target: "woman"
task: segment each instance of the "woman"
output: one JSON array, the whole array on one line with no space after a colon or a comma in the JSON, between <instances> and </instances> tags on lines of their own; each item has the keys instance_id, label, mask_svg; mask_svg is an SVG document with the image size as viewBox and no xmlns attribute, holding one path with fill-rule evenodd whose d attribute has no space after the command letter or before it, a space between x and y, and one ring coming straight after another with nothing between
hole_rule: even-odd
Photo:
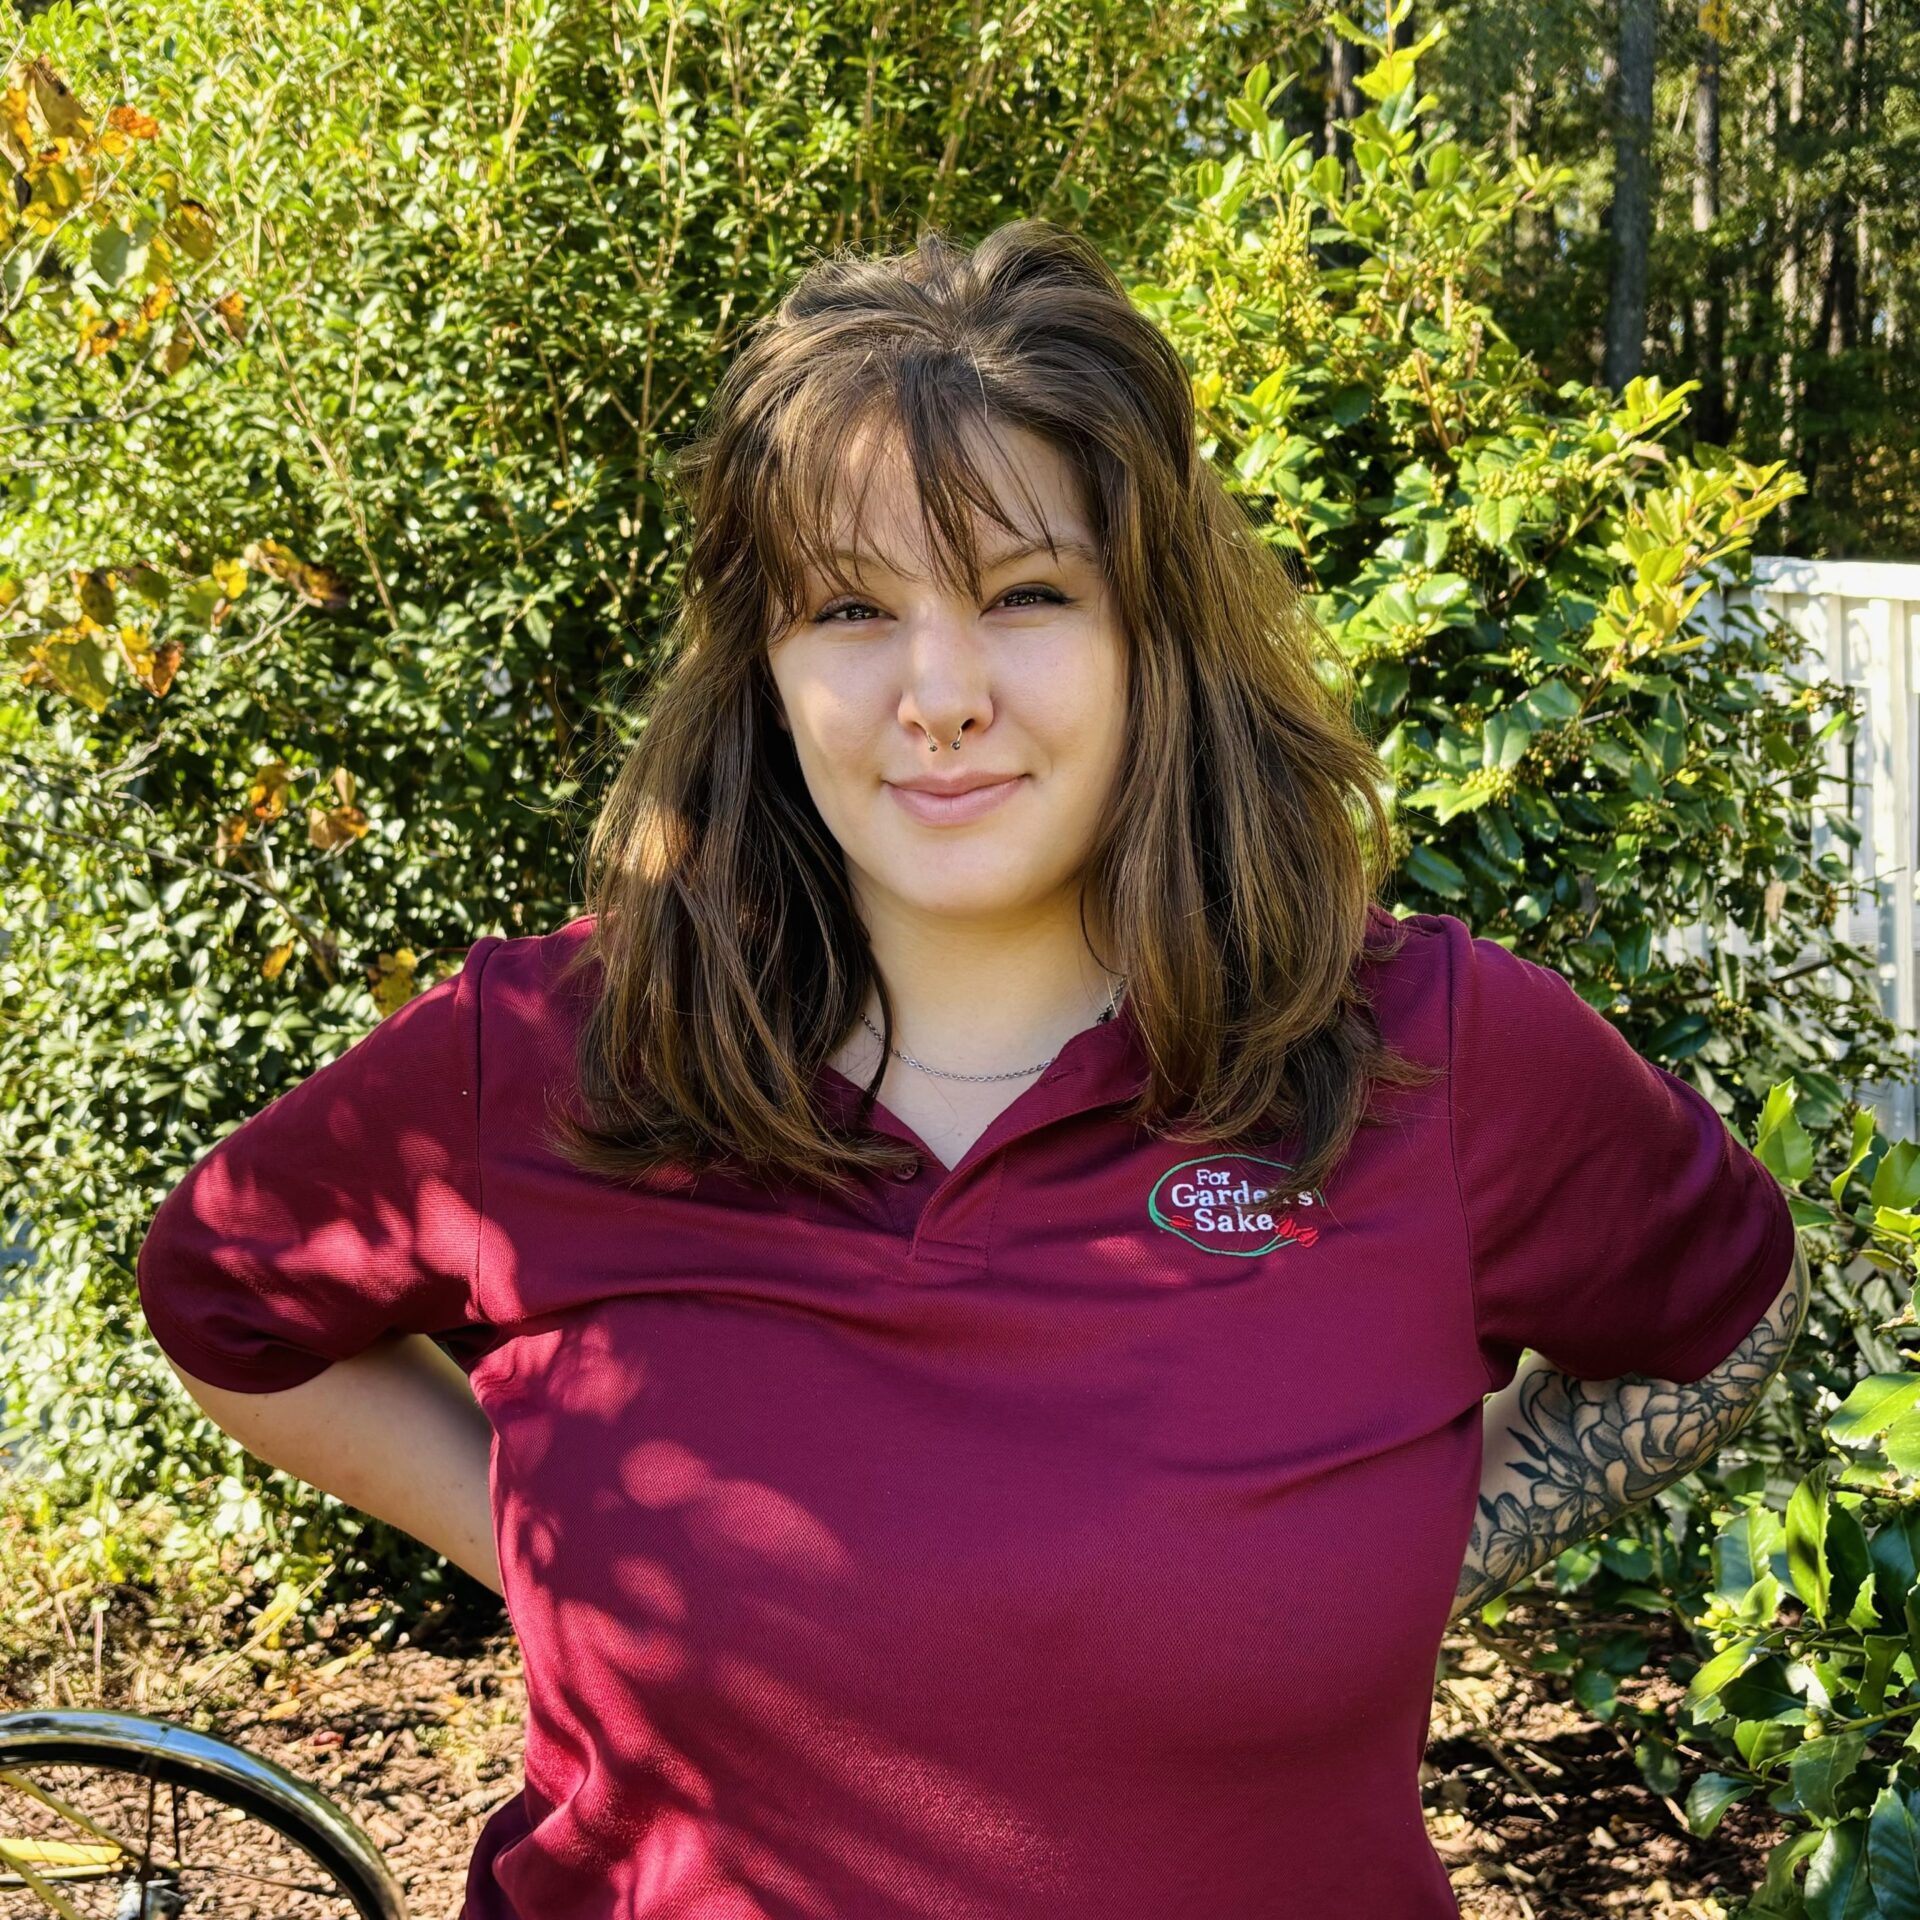
<instances>
[{"instance_id":1,"label":"woman","mask_svg":"<svg viewBox=\"0 0 1920 1920\"><path fill-rule=\"evenodd\" d=\"M681 466L693 530L673 663L595 829L585 915L547 934L477 940L465 964L214 1147L155 1215L138 1267L150 1325L198 1401L264 1458L414 1532L504 1593L526 1658L526 1787L490 1819L471 1863L466 1920L1025 1920L1315 1915L1417 1920L1457 1913L1417 1793L1436 1653L1448 1619L1705 1457L1777 1366L1799 1297L1784 1194L1697 1092L1645 1061L1559 977L1444 916L1386 912L1384 775L1283 569L1200 458L1183 364L1085 242L1044 222L1012 222L968 253L932 233L903 258L832 257L811 269L732 363Z\"/></svg>"}]
</instances>

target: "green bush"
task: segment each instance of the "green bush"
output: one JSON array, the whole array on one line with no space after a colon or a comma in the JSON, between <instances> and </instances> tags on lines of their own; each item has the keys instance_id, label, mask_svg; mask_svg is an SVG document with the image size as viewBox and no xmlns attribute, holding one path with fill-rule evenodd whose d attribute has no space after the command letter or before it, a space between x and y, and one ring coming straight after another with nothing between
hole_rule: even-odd
<instances>
[{"instance_id":1,"label":"green bush","mask_svg":"<svg viewBox=\"0 0 1920 1920\"><path fill-rule=\"evenodd\" d=\"M13 27L0 170L25 169L29 205L0 234L0 490L0 834L0 1216L36 1255L0 1308L0 1391L28 1467L78 1502L206 1491L208 1522L256 1544L259 1577L304 1579L323 1542L408 1557L310 1490L275 1484L183 1399L135 1316L131 1257L158 1199L210 1143L451 966L479 934L544 930L577 911L576 852L603 773L634 725L630 694L654 664L677 552L655 463L688 429L743 328L823 248L903 242L926 216L976 234L1017 209L1075 219L1120 263L1150 235L1189 153L1218 143L1260 13L1185 0L1142 11L1042 0L1005 22L951 0L805 10L761 4L521 8L485 23L445 0L383 0L336 15L196 0L64 1Z\"/></svg>"},{"instance_id":2,"label":"green bush","mask_svg":"<svg viewBox=\"0 0 1920 1920\"><path fill-rule=\"evenodd\" d=\"M1551 392L1499 328L1487 273L1494 234L1547 185L1532 167L1464 151L1418 89L1420 43L1377 55L1359 82L1375 105L1352 127L1355 179L1286 130L1266 65L1256 66L1232 112L1244 143L1194 169L1154 282L1135 291L1189 356L1210 450L1298 573L1354 671L1361 702L1396 779L1403 808L1398 896L1407 908L1444 911L1560 970L1649 1057L1688 1071L1730 1119L1749 1125L1774 1078L1796 1072L1811 1125L1838 1123L1848 1083L1901 1065L1866 960L1831 931L1849 882L1842 854L1809 851L1821 739L1853 723L1844 688L1819 680L1762 686L1798 663L1796 636L1702 600L1741 577L1757 528L1799 482L1778 465L1757 469L1708 447L1682 459L1662 443L1684 413L1685 393L1635 381L1620 400L1570 382ZM1667 936L1698 928L1710 957L1666 952Z\"/></svg>"},{"instance_id":3,"label":"green bush","mask_svg":"<svg viewBox=\"0 0 1920 1920\"><path fill-rule=\"evenodd\" d=\"M277 1592L433 1564L327 1498L267 1476L186 1403L138 1328L130 1260L157 1199L209 1144L491 933L542 930L572 912L575 842L655 656L676 550L654 461L689 425L740 328L817 248L904 238L905 210L973 236L1015 211L1077 219L1190 357L1207 448L1294 563L1355 676L1406 806L1398 892L1556 965L1647 1054L1694 1078L1796 1188L1825 1177L1833 1205L1794 1199L1827 1258L1815 1325L1736 1451L1552 1569L1559 1624L1506 1652L1535 1659L1599 1716L1633 1732L1650 1786L1679 1786L1679 1727L1619 1697L1652 1648L1618 1613L1670 1618L1708 1669L1687 1724L1723 1758L1688 1800L1704 1827L1745 1786L1794 1816L1814 1915L1849 1862L1898 1841L1915 1786L1900 1749L1920 1638L1903 1484L1833 1449L1882 1446L1903 1473L1907 1378L1886 1330L1909 1323L1915 1148L1878 1140L1848 1086L1901 1063L1863 956L1831 936L1847 870L1810 850L1819 745L1852 720L1838 687L1763 682L1798 666L1791 638L1755 620L1707 618L1794 476L1668 445L1686 390L1546 388L1500 327L1488 238L1546 186L1537 169L1462 149L1418 92L1419 48L1373 49L1351 180L1286 136L1263 63L1243 81L1244 11L1030 9L1011 32L951 8L797 16L757 8L539 12L498 40L435 0L353 10L344 53L319 19L242 23L214 0L144 0L111 13L52 7L26 33L77 100L22 93L30 199L0 243L7 516L0 524L0 639L18 675L0 694L0 1215L21 1222L36 1258L0 1308L0 1386L40 1504L91 1517L106 1578L136 1578L114 1520L156 1494L182 1508L169 1552L192 1556L215 1534ZM151 114L116 125L89 100Z\"/></svg>"},{"instance_id":4,"label":"green bush","mask_svg":"<svg viewBox=\"0 0 1920 1920\"><path fill-rule=\"evenodd\" d=\"M1555 183L1531 165L1463 151L1418 89L1421 43L1391 51L1374 39L1350 178L1275 117L1286 90L1257 65L1232 113L1243 144L1196 167L1151 283L1135 291L1188 353L1211 451L1284 551L1348 660L1407 809L1397 895L1408 909L1447 911L1561 971L1646 1054L1696 1082L1785 1182L1820 1279L1809 1325L1759 1414L1712 1463L1543 1572L1520 1634L1499 1635L1515 1593L1467 1623L1627 1738L1651 1791L1684 1795L1688 1821L1705 1835L1738 1800L1761 1797L1787 1827L1752 1913L1792 1920L1920 1914L1913 1863L1920 1824L1920 1528L1915 1521L1920 1382L1899 1342L1915 1322L1914 1228L1920 1221L1920 1146L1886 1141L1848 1090L1910 1066L1879 1006L1872 959L1832 933L1853 889L1843 849L1810 850L1822 743L1855 723L1844 688L1802 675L1796 636L1726 606L1765 519L1800 483L1779 465L1757 468L1711 447L1672 451L1688 392L1635 381L1619 399L1570 382L1550 391L1498 323L1506 292L1488 279L1504 226ZM1687 1697L1668 1711L1622 1693L1660 1644ZM1684 1780L1683 1752L1716 1757Z\"/></svg>"}]
</instances>

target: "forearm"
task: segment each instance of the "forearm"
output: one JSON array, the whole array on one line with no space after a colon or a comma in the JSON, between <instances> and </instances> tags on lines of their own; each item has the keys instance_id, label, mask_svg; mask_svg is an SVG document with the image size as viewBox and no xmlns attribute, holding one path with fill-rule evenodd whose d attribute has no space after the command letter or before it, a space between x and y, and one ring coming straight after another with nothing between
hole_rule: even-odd
<instances>
[{"instance_id":1,"label":"forearm","mask_svg":"<svg viewBox=\"0 0 1920 1920\"><path fill-rule=\"evenodd\" d=\"M237 1393L202 1382L174 1367L190 1394L213 1420L257 1457L420 1539L498 1593L503 1590L492 1530L489 1490L490 1425L458 1364L424 1334L394 1335L294 1388L268 1393Z\"/></svg>"},{"instance_id":2,"label":"forearm","mask_svg":"<svg viewBox=\"0 0 1920 1920\"><path fill-rule=\"evenodd\" d=\"M1566 1547L1605 1529L1615 1519L1706 1462L1747 1422L1789 1350L1804 1316L1808 1282L1804 1251L1797 1247L1792 1272L1768 1314L1722 1365L1696 1383L1678 1384L1631 1373L1611 1380L1580 1380L1532 1354L1510 1385L1485 1401L1482 1477L1468 1549L1450 1617L1489 1601L1550 1561Z\"/></svg>"}]
</instances>

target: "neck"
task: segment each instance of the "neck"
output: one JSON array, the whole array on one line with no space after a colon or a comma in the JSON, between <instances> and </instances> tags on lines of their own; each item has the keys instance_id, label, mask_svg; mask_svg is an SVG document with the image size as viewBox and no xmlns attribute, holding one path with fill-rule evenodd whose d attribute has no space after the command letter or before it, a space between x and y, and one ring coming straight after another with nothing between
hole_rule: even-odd
<instances>
[{"instance_id":1,"label":"neck","mask_svg":"<svg viewBox=\"0 0 1920 1920\"><path fill-rule=\"evenodd\" d=\"M1080 928L1077 901L1064 912L989 925L920 916L888 905L864 907L871 949L893 1004L893 1046L949 1073L1000 1074L1048 1060L1070 1037L1099 1020L1120 984L1095 956ZM881 1043L858 1023L841 1053L864 1071L877 1060ZM870 994L863 1010L876 1029L882 1027L877 994ZM1110 945L1100 942L1102 955L1112 960Z\"/></svg>"}]
</instances>

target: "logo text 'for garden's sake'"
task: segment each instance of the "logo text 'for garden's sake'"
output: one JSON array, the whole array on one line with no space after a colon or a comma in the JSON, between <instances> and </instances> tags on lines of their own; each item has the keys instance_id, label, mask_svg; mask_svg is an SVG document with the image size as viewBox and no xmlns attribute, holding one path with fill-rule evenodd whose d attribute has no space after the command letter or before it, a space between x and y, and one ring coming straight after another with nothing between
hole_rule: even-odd
<instances>
[{"instance_id":1,"label":"logo text 'for garden's sake'","mask_svg":"<svg viewBox=\"0 0 1920 1920\"><path fill-rule=\"evenodd\" d=\"M1318 1227L1307 1217L1309 1210L1324 1203L1317 1189L1294 1190L1285 1178L1293 1169L1286 1163L1230 1153L1186 1161L1164 1172L1148 1196L1148 1212L1155 1225L1182 1238L1203 1251L1234 1256L1255 1256L1288 1244L1311 1246L1318 1237Z\"/></svg>"}]
</instances>

